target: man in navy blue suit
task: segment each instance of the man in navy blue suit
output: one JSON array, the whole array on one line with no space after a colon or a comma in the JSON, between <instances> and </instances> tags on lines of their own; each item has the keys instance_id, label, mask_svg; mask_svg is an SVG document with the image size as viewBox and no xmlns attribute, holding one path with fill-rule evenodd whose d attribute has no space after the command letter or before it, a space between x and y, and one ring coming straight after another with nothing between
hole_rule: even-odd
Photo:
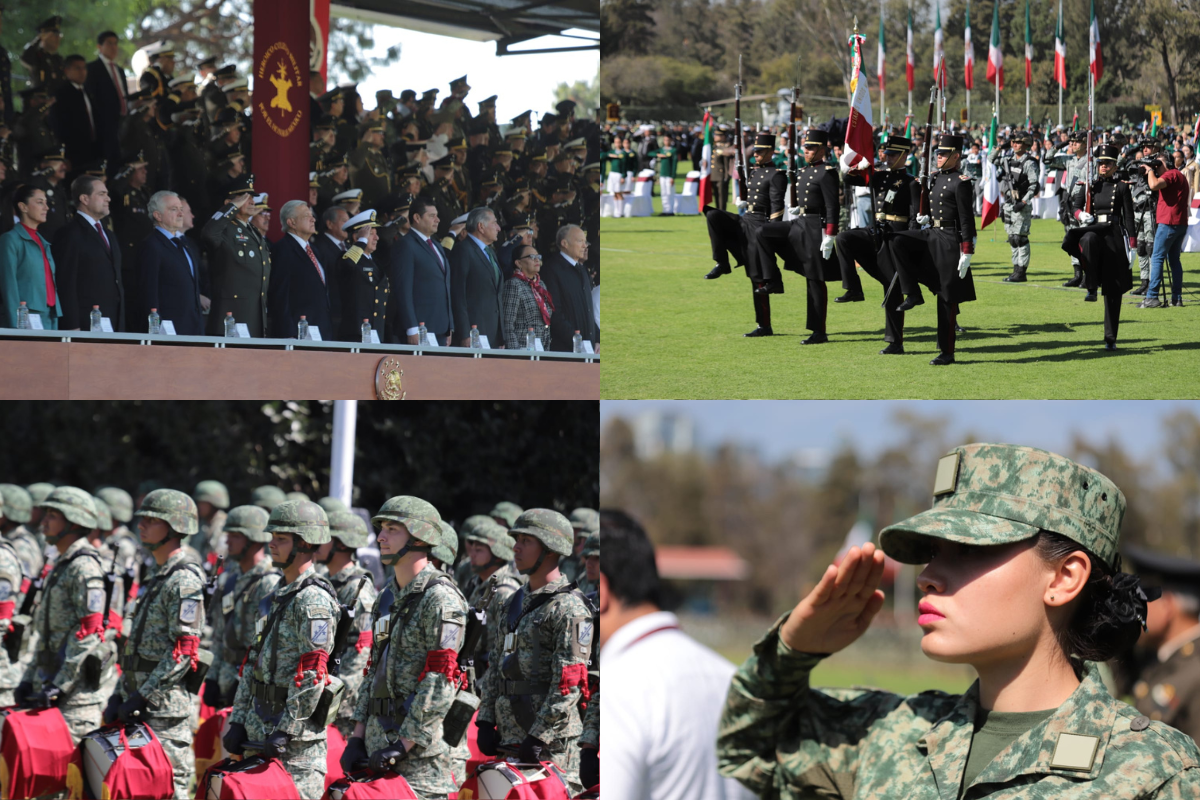
<instances>
[{"instance_id":1,"label":"man in navy blue suit","mask_svg":"<svg viewBox=\"0 0 1200 800\"><path fill-rule=\"evenodd\" d=\"M418 327L423 322L428 332L434 333L440 343L448 346L453 328L450 285L450 265L447 253L440 244L432 238L438 229L439 221L437 209L432 200L420 195L413 200L409 210L411 229L408 235L399 240L392 253L392 283L396 301L396 318L389 341L418 345Z\"/></svg>"},{"instance_id":2,"label":"man in navy blue suit","mask_svg":"<svg viewBox=\"0 0 1200 800\"><path fill-rule=\"evenodd\" d=\"M104 31L97 38L98 58L87 64L85 88L92 101L101 153L108 162L110 175L114 175L121 165L121 156L119 140L119 128L122 119L128 112L126 73L116 62L119 49L118 35L112 31Z\"/></svg>"},{"instance_id":3,"label":"man in navy blue suit","mask_svg":"<svg viewBox=\"0 0 1200 800\"><path fill-rule=\"evenodd\" d=\"M297 324L301 315L305 316L309 326L318 326L323 340L333 340L336 334L331 321L328 283L331 277L316 255L309 241L315 233L316 219L310 206L304 201L290 200L281 207L280 220L285 234L272 248L272 272L268 295L268 310L270 335L275 338L296 338Z\"/></svg>"},{"instance_id":4,"label":"man in navy blue suit","mask_svg":"<svg viewBox=\"0 0 1200 800\"><path fill-rule=\"evenodd\" d=\"M152 195L146 208L155 225L155 230L138 246L138 304L141 312L130 327L140 331L147 331L147 316L151 308L156 308L161 320L171 320L178 335L204 335L199 286L199 253L183 234L183 200L174 192L160 191Z\"/></svg>"},{"instance_id":5,"label":"man in navy blue suit","mask_svg":"<svg viewBox=\"0 0 1200 800\"><path fill-rule=\"evenodd\" d=\"M451 252L451 292L454 326L459 346L470 347L470 326L475 325L480 335L487 336L491 348L500 348L504 345L500 322L502 313L501 306L502 272L492 245L499 236L500 228L493 211L486 207L478 207L469 212L466 222L466 236Z\"/></svg>"}]
</instances>

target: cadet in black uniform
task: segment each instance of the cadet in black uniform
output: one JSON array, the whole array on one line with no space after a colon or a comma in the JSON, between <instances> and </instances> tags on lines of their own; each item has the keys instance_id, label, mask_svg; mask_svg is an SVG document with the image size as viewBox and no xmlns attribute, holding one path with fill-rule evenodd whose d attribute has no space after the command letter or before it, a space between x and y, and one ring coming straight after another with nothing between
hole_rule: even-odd
<instances>
[{"instance_id":1,"label":"cadet in black uniform","mask_svg":"<svg viewBox=\"0 0 1200 800\"><path fill-rule=\"evenodd\" d=\"M899 309L906 311L924 302L918 286L923 283L937 294L937 339L939 355L929 362L933 365L954 364L956 321L959 303L976 300L972 279L968 270L974 249L975 221L973 210L973 187L969 176L958 172L958 164L962 154L963 136L942 133L937 148L937 172L930 177L930 218L918 218L919 225L932 224L929 229L897 232L892 242L899 279L905 298Z\"/></svg>"},{"instance_id":2,"label":"cadet in black uniform","mask_svg":"<svg viewBox=\"0 0 1200 800\"><path fill-rule=\"evenodd\" d=\"M842 231L836 236L836 249L846 293L834 302L862 301L864 297L861 282L855 269L855 263L884 287L885 332L884 341L888 343L880 354L903 354L904 315L895 301L889 303L888 293L896 273L890 245L893 232L914 228L919 203L920 189L918 181L904 170L904 164L913 146L911 140L901 136L890 136L884 147L885 169L874 171L869 182L875 197L876 229L859 228ZM845 185L864 185L864 180L859 172L851 170L846 173Z\"/></svg>"},{"instance_id":3,"label":"cadet in black uniform","mask_svg":"<svg viewBox=\"0 0 1200 800\"><path fill-rule=\"evenodd\" d=\"M367 209L349 219L342 227L353 243L336 264L334 280L338 282L341 305L341 323L336 336L341 341L361 342L361 327L363 320L368 320L383 342L383 328L389 292L389 283L386 269L372 258L379 241L377 216L375 210Z\"/></svg>"},{"instance_id":4,"label":"cadet in black uniform","mask_svg":"<svg viewBox=\"0 0 1200 800\"><path fill-rule=\"evenodd\" d=\"M49 97L54 97L58 90L66 81L64 70L64 58L58 51L62 38L61 25L62 17L55 15L39 24L37 37L32 40L22 53L20 60L28 69L33 88L44 90Z\"/></svg>"},{"instance_id":5,"label":"cadet in black uniform","mask_svg":"<svg viewBox=\"0 0 1200 800\"><path fill-rule=\"evenodd\" d=\"M1117 146L1102 146L1097 148L1098 176L1091 185L1092 212L1084 211L1087 188L1082 180L1071 191L1073 215L1084 226L1067 231L1062 247L1069 255L1080 257L1087 294L1084 301L1095 302L1097 286L1101 287L1104 298L1104 338L1106 350L1115 351L1122 295L1133 287L1129 255L1137 246L1137 231L1131 192L1129 185L1116 179Z\"/></svg>"}]
</instances>

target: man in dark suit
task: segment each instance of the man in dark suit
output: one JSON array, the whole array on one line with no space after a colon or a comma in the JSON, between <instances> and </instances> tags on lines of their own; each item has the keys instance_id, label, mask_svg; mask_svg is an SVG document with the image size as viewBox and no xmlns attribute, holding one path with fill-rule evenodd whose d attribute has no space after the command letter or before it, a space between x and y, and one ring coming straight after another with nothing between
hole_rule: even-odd
<instances>
[{"instance_id":1,"label":"man in dark suit","mask_svg":"<svg viewBox=\"0 0 1200 800\"><path fill-rule=\"evenodd\" d=\"M466 223L466 237L451 251L451 294L454 326L460 346L469 347L471 326L475 325L480 335L486 335L492 348L502 347L504 343L501 328L501 292L503 281L500 267L492 246L499 234L500 227L491 209L480 207L469 212Z\"/></svg>"},{"instance_id":2,"label":"man in dark suit","mask_svg":"<svg viewBox=\"0 0 1200 800\"><path fill-rule=\"evenodd\" d=\"M109 214L109 194L103 179L84 174L75 180L71 189L77 212L57 234L52 245L56 263L56 281L61 312L60 328L71 330L89 330L92 307L98 305L102 316L109 318L114 331L125 331L125 300L121 274L122 254L118 238L99 222Z\"/></svg>"},{"instance_id":3,"label":"man in dark suit","mask_svg":"<svg viewBox=\"0 0 1200 800\"><path fill-rule=\"evenodd\" d=\"M121 118L127 114L127 83L124 70L115 61L118 54L118 35L112 31L106 31L97 36L98 58L87 65L85 89L92 103L101 154L108 162L111 177L120 167L121 159L119 132Z\"/></svg>"},{"instance_id":4,"label":"man in dark suit","mask_svg":"<svg viewBox=\"0 0 1200 800\"><path fill-rule=\"evenodd\" d=\"M136 325L129 326L143 332L147 329L147 316L151 308L157 308L161 320L171 320L178 335L203 335L204 329L199 287L199 252L180 232L183 224L183 200L174 192L160 191L150 197L148 210L156 228L138 248L139 317Z\"/></svg>"},{"instance_id":5,"label":"man in dark suit","mask_svg":"<svg viewBox=\"0 0 1200 800\"><path fill-rule=\"evenodd\" d=\"M392 250L391 280L396 301L395 320L388 325L388 341L399 343L419 344L418 327L423 322L429 332L434 333L440 343L449 345L453 326L451 309L450 268L447 254L440 243L431 238L437 232L439 221L437 209L431 199L419 195L410 206L411 231Z\"/></svg>"},{"instance_id":6,"label":"man in dark suit","mask_svg":"<svg viewBox=\"0 0 1200 800\"><path fill-rule=\"evenodd\" d=\"M300 315L304 315L310 328L318 327L323 340L332 340L337 336L331 320L328 284L333 274L320 262L308 240L315 234L316 222L311 208L305 201L293 200L284 204L280 213L280 221L285 234L272 248L273 269L268 301L271 336L275 338L296 338Z\"/></svg>"},{"instance_id":7,"label":"man in dark suit","mask_svg":"<svg viewBox=\"0 0 1200 800\"><path fill-rule=\"evenodd\" d=\"M599 330L596 325L592 301L592 285L584 264L588 254L588 245L585 232L577 225L564 225L555 233L559 251L546 262L541 271L542 279L550 292L554 303L554 312L551 318L551 350L571 352L573 348L573 334L578 329L582 339L591 341L598 353Z\"/></svg>"},{"instance_id":8,"label":"man in dark suit","mask_svg":"<svg viewBox=\"0 0 1200 800\"><path fill-rule=\"evenodd\" d=\"M70 55L65 59L64 70L67 79L60 87L55 96L56 101L49 111L51 129L64 147L66 156L71 165L71 172L67 178L72 179L101 155L94 107L84 87L87 71L86 61L81 55Z\"/></svg>"}]
</instances>

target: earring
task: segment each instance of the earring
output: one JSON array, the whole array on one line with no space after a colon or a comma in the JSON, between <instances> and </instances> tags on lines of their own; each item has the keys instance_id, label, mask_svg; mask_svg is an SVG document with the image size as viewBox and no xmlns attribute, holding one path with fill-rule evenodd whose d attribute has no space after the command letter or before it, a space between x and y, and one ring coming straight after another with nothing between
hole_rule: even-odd
<instances>
[{"instance_id":1,"label":"earring","mask_svg":"<svg viewBox=\"0 0 1200 800\"><path fill-rule=\"evenodd\" d=\"M1050 599L1053 600L1056 598L1053 596L1052 595Z\"/></svg>"}]
</instances>

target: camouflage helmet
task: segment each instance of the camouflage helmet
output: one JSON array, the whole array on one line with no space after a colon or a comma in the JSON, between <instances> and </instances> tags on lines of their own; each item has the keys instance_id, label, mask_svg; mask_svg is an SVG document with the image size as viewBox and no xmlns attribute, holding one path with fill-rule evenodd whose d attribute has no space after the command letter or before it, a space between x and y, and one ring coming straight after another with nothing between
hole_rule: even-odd
<instances>
[{"instance_id":1,"label":"camouflage helmet","mask_svg":"<svg viewBox=\"0 0 1200 800\"><path fill-rule=\"evenodd\" d=\"M256 487L252 492L251 503L265 509L269 512L274 510L277 505L287 500L287 498L283 491L277 487L268 485Z\"/></svg>"},{"instance_id":2,"label":"camouflage helmet","mask_svg":"<svg viewBox=\"0 0 1200 800\"><path fill-rule=\"evenodd\" d=\"M338 498L331 496L326 496L317 501L320 506L326 511L327 515L329 515L336 511L349 511L349 509L343 501Z\"/></svg>"},{"instance_id":3,"label":"camouflage helmet","mask_svg":"<svg viewBox=\"0 0 1200 800\"><path fill-rule=\"evenodd\" d=\"M430 555L449 567L453 566L457 557L458 545L458 536L453 527L443 520L440 525L443 540L432 548Z\"/></svg>"},{"instance_id":4,"label":"camouflage helmet","mask_svg":"<svg viewBox=\"0 0 1200 800\"><path fill-rule=\"evenodd\" d=\"M5 519L15 523L26 523L30 521L33 502L28 492L20 485L4 483L0 485L0 495L3 499L3 515Z\"/></svg>"},{"instance_id":5,"label":"camouflage helmet","mask_svg":"<svg viewBox=\"0 0 1200 800\"><path fill-rule=\"evenodd\" d=\"M526 534L536 538L550 551L567 557L573 553L573 532L570 521L561 513L548 509L531 509L522 513L508 533L515 539L516 534Z\"/></svg>"},{"instance_id":6,"label":"camouflage helmet","mask_svg":"<svg viewBox=\"0 0 1200 800\"><path fill-rule=\"evenodd\" d=\"M91 495L79 488L66 486L56 488L43 500L34 504L38 507L55 509L61 512L68 522L90 530L96 527L96 516L94 504Z\"/></svg>"},{"instance_id":7,"label":"camouflage helmet","mask_svg":"<svg viewBox=\"0 0 1200 800\"><path fill-rule=\"evenodd\" d=\"M294 533L309 545L320 545L331 541L329 522L324 510L317 504L310 501L300 500L286 500L273 507L266 530L268 534L281 533Z\"/></svg>"},{"instance_id":8,"label":"camouflage helmet","mask_svg":"<svg viewBox=\"0 0 1200 800\"><path fill-rule=\"evenodd\" d=\"M232 509L228 513L223 529L227 533L233 532L240 533L252 542L263 543L269 542L271 537L265 530L269 519L269 515L266 510L256 505L242 505Z\"/></svg>"},{"instance_id":9,"label":"camouflage helmet","mask_svg":"<svg viewBox=\"0 0 1200 800\"><path fill-rule=\"evenodd\" d=\"M40 505L53 491L55 488L54 484L46 482L39 482L28 485L25 489L31 497L34 506Z\"/></svg>"},{"instance_id":10,"label":"camouflage helmet","mask_svg":"<svg viewBox=\"0 0 1200 800\"><path fill-rule=\"evenodd\" d=\"M600 557L600 534L598 532L589 535L585 542L581 551L581 557L586 558L593 556Z\"/></svg>"},{"instance_id":11,"label":"camouflage helmet","mask_svg":"<svg viewBox=\"0 0 1200 800\"><path fill-rule=\"evenodd\" d=\"M293 501L310 501L309 497L306 493L298 491L286 492L285 499Z\"/></svg>"},{"instance_id":12,"label":"camouflage helmet","mask_svg":"<svg viewBox=\"0 0 1200 800\"><path fill-rule=\"evenodd\" d=\"M514 540L508 531L502 526L489 519L486 525L481 525L474 533L482 535L483 539L468 539L485 544L489 547L494 557L506 562L511 561L514 556L513 550Z\"/></svg>"},{"instance_id":13,"label":"camouflage helmet","mask_svg":"<svg viewBox=\"0 0 1200 800\"><path fill-rule=\"evenodd\" d=\"M367 545L369 538L369 532L366 524L360 516L343 508L342 510L334 510L328 513L328 518L331 530L331 535L349 548L356 549Z\"/></svg>"},{"instance_id":14,"label":"camouflage helmet","mask_svg":"<svg viewBox=\"0 0 1200 800\"><path fill-rule=\"evenodd\" d=\"M576 536L585 536L599 531L599 513L594 509L581 507L573 510L569 518Z\"/></svg>"},{"instance_id":15,"label":"camouflage helmet","mask_svg":"<svg viewBox=\"0 0 1200 800\"><path fill-rule=\"evenodd\" d=\"M229 493L225 485L217 480L204 480L197 484L193 493L193 499L198 503L207 502L219 509L228 509L230 505Z\"/></svg>"},{"instance_id":16,"label":"camouflage helmet","mask_svg":"<svg viewBox=\"0 0 1200 800\"><path fill-rule=\"evenodd\" d=\"M147 494L144 498L136 516L148 517L161 519L168 523L171 529L180 535L187 536L198 532L198 511L195 501L184 492L170 489L156 489Z\"/></svg>"},{"instance_id":17,"label":"camouflage helmet","mask_svg":"<svg viewBox=\"0 0 1200 800\"><path fill-rule=\"evenodd\" d=\"M106 532L111 531L114 526L112 515L110 509L105 501L94 494L92 497L97 523L96 521L95 529Z\"/></svg>"},{"instance_id":18,"label":"camouflage helmet","mask_svg":"<svg viewBox=\"0 0 1200 800\"><path fill-rule=\"evenodd\" d=\"M519 516L523 513L523 509L514 503L507 501L502 501L497 503L488 514L494 519L501 519L507 527L512 528Z\"/></svg>"},{"instance_id":19,"label":"camouflage helmet","mask_svg":"<svg viewBox=\"0 0 1200 800\"><path fill-rule=\"evenodd\" d=\"M490 525L498 525L492 517L485 515L472 515L467 518L460 527L460 531L463 535L466 541L476 541L482 543L486 543L487 539L486 534L479 532L485 524Z\"/></svg>"},{"instance_id":20,"label":"camouflage helmet","mask_svg":"<svg viewBox=\"0 0 1200 800\"><path fill-rule=\"evenodd\" d=\"M404 524L413 538L434 546L442 543L441 516L435 507L426 501L412 496L397 496L387 500L376 515L372 517L372 524L378 526L387 520Z\"/></svg>"},{"instance_id":21,"label":"camouflage helmet","mask_svg":"<svg viewBox=\"0 0 1200 800\"><path fill-rule=\"evenodd\" d=\"M132 520L133 512L133 504L132 497L125 490L115 487L105 487L98 490L94 495L105 501L109 507L114 520L126 524Z\"/></svg>"},{"instance_id":22,"label":"camouflage helmet","mask_svg":"<svg viewBox=\"0 0 1200 800\"><path fill-rule=\"evenodd\" d=\"M1111 566L1115 564L1120 528L1127 502L1119 488L1103 474L1060 455L1029 447L1001 444L976 443L957 447L939 460L935 477L933 508L882 529L879 543L887 555L903 563L924 564L931 556L931 538L968 544L997 545L1025 540L1044 530L1058 533L1084 547Z\"/></svg>"}]
</instances>

